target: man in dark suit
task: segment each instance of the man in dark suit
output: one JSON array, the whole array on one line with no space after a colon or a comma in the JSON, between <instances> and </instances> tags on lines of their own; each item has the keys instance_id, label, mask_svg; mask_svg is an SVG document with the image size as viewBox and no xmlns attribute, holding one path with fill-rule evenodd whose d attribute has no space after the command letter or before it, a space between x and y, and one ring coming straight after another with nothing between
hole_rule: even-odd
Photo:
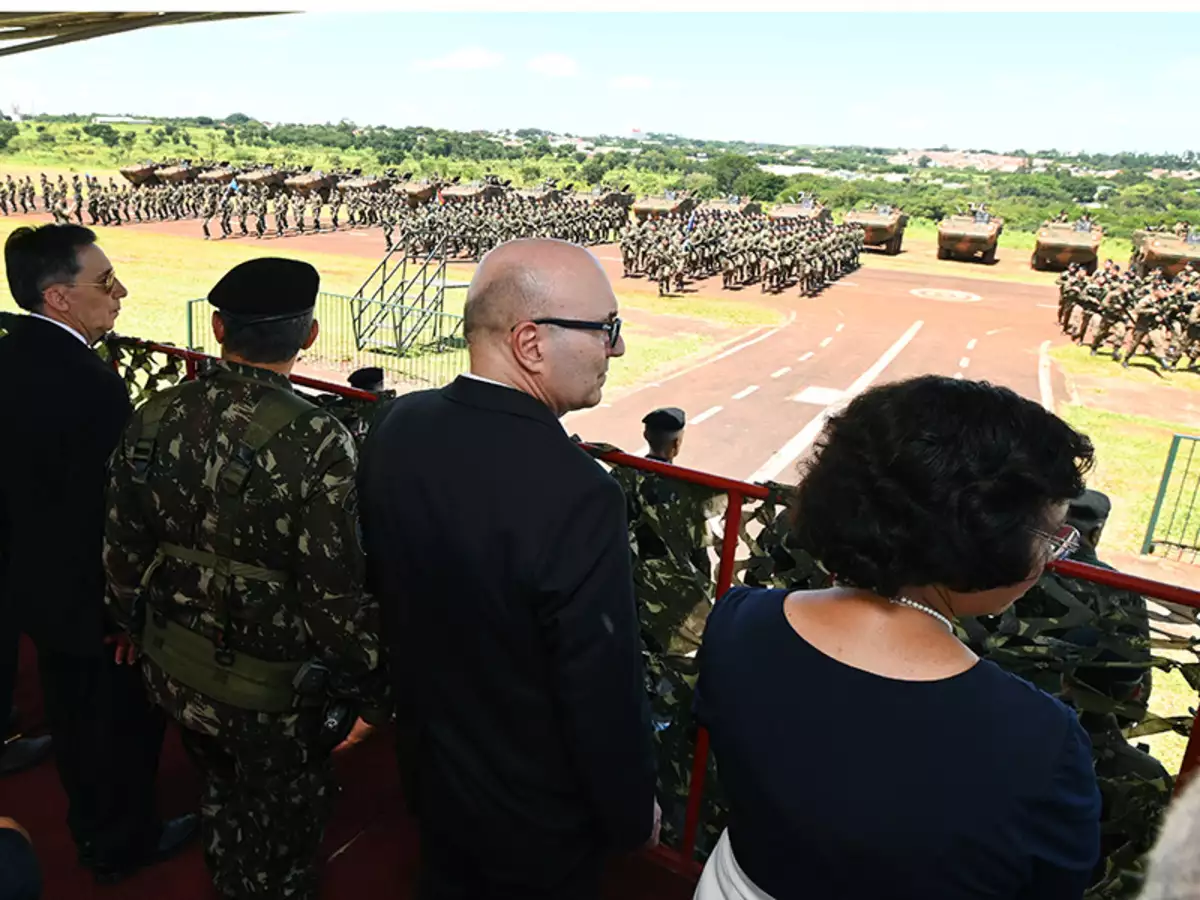
<instances>
[{"instance_id":1,"label":"man in dark suit","mask_svg":"<svg viewBox=\"0 0 1200 900\"><path fill-rule=\"evenodd\" d=\"M7 559L0 593L16 625L33 639L38 651L39 675L61 783L69 799L69 823L83 864L92 867L99 882L111 883L144 864L174 852L195 831L196 817L188 816L161 825L156 817L154 785L164 725L144 694L131 647L120 643L105 618L102 550L106 464L132 409L123 382L91 348L112 329L126 292L90 229L67 224L16 229L5 243L5 262L10 292L28 316L0 315L0 402L8 427L0 451L0 555Z\"/></svg>"},{"instance_id":2,"label":"man in dark suit","mask_svg":"<svg viewBox=\"0 0 1200 900\"><path fill-rule=\"evenodd\" d=\"M501 245L484 257L470 286L464 318L472 371L445 388L400 396L369 437L359 472L369 580L380 601L397 705L398 747L407 796L419 822L422 841L421 900L460 898L595 898L605 856L656 844L659 819L647 698L643 678L623 495L618 484L568 437L559 417L598 404L610 359L624 352L615 296L601 266L586 250L560 241L524 240Z\"/></svg>"}]
</instances>

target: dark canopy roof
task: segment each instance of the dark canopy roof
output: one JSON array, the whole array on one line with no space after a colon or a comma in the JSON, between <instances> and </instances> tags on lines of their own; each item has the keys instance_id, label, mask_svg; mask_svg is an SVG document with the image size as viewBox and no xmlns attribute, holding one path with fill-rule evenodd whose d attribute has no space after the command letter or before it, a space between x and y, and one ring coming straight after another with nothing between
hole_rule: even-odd
<instances>
[{"instance_id":1,"label":"dark canopy roof","mask_svg":"<svg viewBox=\"0 0 1200 900\"><path fill-rule=\"evenodd\" d=\"M279 14L273 12L0 12L0 57L150 27Z\"/></svg>"}]
</instances>

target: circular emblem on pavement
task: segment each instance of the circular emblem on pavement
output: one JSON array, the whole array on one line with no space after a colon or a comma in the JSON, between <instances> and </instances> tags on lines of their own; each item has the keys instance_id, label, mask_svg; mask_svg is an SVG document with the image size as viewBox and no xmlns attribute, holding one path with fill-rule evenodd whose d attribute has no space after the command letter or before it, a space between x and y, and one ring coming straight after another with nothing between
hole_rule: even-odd
<instances>
[{"instance_id":1,"label":"circular emblem on pavement","mask_svg":"<svg viewBox=\"0 0 1200 900\"><path fill-rule=\"evenodd\" d=\"M955 302L964 303L977 302L981 300L981 296L970 292L953 290L928 288L912 289L909 293L920 298L948 302Z\"/></svg>"}]
</instances>

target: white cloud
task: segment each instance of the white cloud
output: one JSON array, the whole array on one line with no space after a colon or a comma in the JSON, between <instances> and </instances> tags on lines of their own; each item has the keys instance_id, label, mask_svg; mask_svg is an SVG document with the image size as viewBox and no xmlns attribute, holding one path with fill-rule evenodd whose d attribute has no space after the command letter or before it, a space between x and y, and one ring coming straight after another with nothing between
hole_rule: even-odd
<instances>
[{"instance_id":1,"label":"white cloud","mask_svg":"<svg viewBox=\"0 0 1200 900\"><path fill-rule=\"evenodd\" d=\"M531 71L550 77L561 78L575 77L578 73L578 65L575 59L567 55L559 53L548 53L530 59L525 66Z\"/></svg>"},{"instance_id":2,"label":"white cloud","mask_svg":"<svg viewBox=\"0 0 1200 900\"><path fill-rule=\"evenodd\" d=\"M444 56L432 59L417 60L412 63L412 68L418 71L441 70L476 70L494 68L500 65L503 61L503 55L478 47L465 47L454 51Z\"/></svg>"},{"instance_id":3,"label":"white cloud","mask_svg":"<svg viewBox=\"0 0 1200 900\"><path fill-rule=\"evenodd\" d=\"M620 90L641 91L649 90L653 85L653 80L645 76L637 75L626 75L613 78L609 83L612 88Z\"/></svg>"}]
</instances>

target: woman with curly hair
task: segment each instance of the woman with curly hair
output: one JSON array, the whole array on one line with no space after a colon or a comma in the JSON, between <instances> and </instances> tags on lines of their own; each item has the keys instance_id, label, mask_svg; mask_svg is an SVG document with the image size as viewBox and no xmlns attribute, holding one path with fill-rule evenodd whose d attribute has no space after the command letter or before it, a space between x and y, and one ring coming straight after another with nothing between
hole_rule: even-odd
<instances>
[{"instance_id":1,"label":"woman with curly hair","mask_svg":"<svg viewBox=\"0 0 1200 900\"><path fill-rule=\"evenodd\" d=\"M708 730L730 808L730 824L707 863L696 898L858 900L1078 900L1098 859L1100 802L1088 737L1066 705L972 653L954 634L955 617L999 614L1030 588L1048 563L1078 546L1078 534L1064 523L1068 501L1080 494L1094 457L1090 440L1035 403L988 383L924 376L871 389L830 418L799 483L793 512L795 538L835 577L830 589L809 591L734 588L717 602L706 624L695 703L696 717Z\"/></svg>"}]
</instances>

